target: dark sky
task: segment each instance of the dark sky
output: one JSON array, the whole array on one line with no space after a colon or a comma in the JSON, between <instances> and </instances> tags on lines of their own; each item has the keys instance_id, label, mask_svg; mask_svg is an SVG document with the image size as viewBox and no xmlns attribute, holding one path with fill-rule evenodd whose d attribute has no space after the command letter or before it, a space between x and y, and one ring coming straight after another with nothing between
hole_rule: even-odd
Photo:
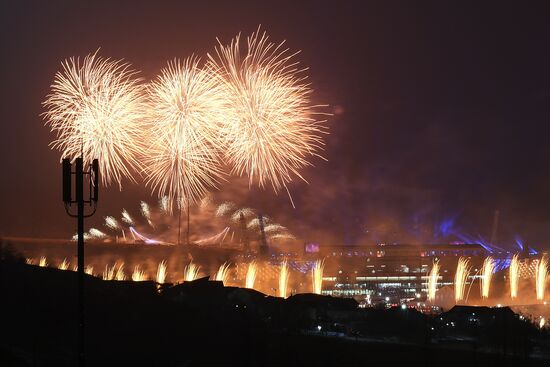
<instances>
[{"instance_id":1,"label":"dark sky","mask_svg":"<svg viewBox=\"0 0 550 367\"><path fill-rule=\"evenodd\" d=\"M270 191L235 189L240 183L231 181L216 195L265 210L288 225L299 237L324 242L353 243L371 240L437 240L439 222L454 217L457 230L488 238L494 209L500 210L500 241L509 243L516 234L543 246L550 243L550 152L548 123L550 119L550 7L543 2L524 2L378 1L290 2L134 1L45 2L2 1L0 12L1 62L0 185L0 235L65 236L73 232L74 222L66 217L61 203L59 154L47 146L52 137L41 118L41 105L62 59L84 55L101 47L100 55L126 59L148 79L153 78L169 59L195 54L203 57L214 48L217 37L226 42L240 31L247 35L261 25L275 41L287 40L288 47L302 51L298 59L308 67L317 102L331 104L331 110L342 112L329 119L331 135L327 137L326 162L315 160L315 167L304 172L311 185L297 183L291 188L298 207L293 210L285 194L276 196ZM92 223L100 223L103 216L135 205L141 197L153 201L144 186L125 184L123 193L114 187L103 190L101 208Z\"/></svg>"}]
</instances>

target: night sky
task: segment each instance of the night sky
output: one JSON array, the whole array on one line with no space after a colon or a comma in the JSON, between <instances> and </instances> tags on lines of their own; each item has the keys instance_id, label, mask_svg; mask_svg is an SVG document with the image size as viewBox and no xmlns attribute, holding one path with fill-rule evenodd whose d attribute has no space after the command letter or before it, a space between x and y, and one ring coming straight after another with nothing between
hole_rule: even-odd
<instances>
[{"instance_id":1,"label":"night sky","mask_svg":"<svg viewBox=\"0 0 550 367\"><path fill-rule=\"evenodd\" d=\"M216 36L225 43L237 34L249 35L261 24L275 42L285 40L289 48L302 51L298 59L308 70L316 102L330 104L329 135L326 139L326 163L318 158L304 173L310 184L296 182L290 187L297 206L294 210L285 194L275 195L271 190L249 190L243 180L230 180L217 195L218 200L228 199L263 210L287 226L301 239L326 243L349 244L377 241L419 242L443 240L439 225L452 217L456 232L489 237L494 209L500 210L499 241L510 248L516 234L533 244L550 247L550 148L549 141L550 101L550 6L540 2L494 3L435 1L277 2L135 1L46 2L3 1L0 10L1 63L0 184L0 235L69 237L74 231L75 222L66 216L61 202L59 153L47 147L53 137L41 118L42 103L63 58L82 56L101 48L100 55L128 61L150 81L169 60L195 54L203 58L216 46ZM104 215L120 212L122 206L133 210L140 199L155 200L144 186L125 182L122 193L115 187L102 189L99 213L88 222L99 226Z\"/></svg>"}]
</instances>

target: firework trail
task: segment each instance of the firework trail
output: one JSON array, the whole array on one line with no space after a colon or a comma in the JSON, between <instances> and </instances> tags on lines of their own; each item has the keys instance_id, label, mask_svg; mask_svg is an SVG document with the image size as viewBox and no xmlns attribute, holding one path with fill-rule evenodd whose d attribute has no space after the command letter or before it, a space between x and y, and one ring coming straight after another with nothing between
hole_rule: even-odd
<instances>
[{"instance_id":1,"label":"firework trail","mask_svg":"<svg viewBox=\"0 0 550 367\"><path fill-rule=\"evenodd\" d=\"M166 277L167 272L166 274L167 265L165 259L158 264L158 265L156 277L156 283L162 284L165 283Z\"/></svg>"},{"instance_id":2,"label":"firework trail","mask_svg":"<svg viewBox=\"0 0 550 367\"><path fill-rule=\"evenodd\" d=\"M228 201L229 202L225 202L219 205L216 210L216 216L218 217L222 217L234 211L236 207L236 204Z\"/></svg>"},{"instance_id":3,"label":"firework trail","mask_svg":"<svg viewBox=\"0 0 550 367\"><path fill-rule=\"evenodd\" d=\"M433 265L428 277L428 293L427 298L429 302L433 302L435 301L435 297L437 290L437 284L439 276L439 272L440 268L439 262L438 260L433 262Z\"/></svg>"},{"instance_id":4,"label":"firework trail","mask_svg":"<svg viewBox=\"0 0 550 367\"><path fill-rule=\"evenodd\" d=\"M216 281L220 281L223 282L224 286L227 283L228 279L230 264L226 262L220 266L216 274L215 279Z\"/></svg>"},{"instance_id":5,"label":"firework trail","mask_svg":"<svg viewBox=\"0 0 550 367\"><path fill-rule=\"evenodd\" d=\"M136 265L132 274L132 278L131 276L132 281L143 281L147 280L147 277L144 271L140 269L140 265Z\"/></svg>"},{"instance_id":6,"label":"firework trail","mask_svg":"<svg viewBox=\"0 0 550 367\"><path fill-rule=\"evenodd\" d=\"M123 209L121 213L122 217L122 221L131 226L135 225L133 220L126 209Z\"/></svg>"},{"instance_id":7,"label":"firework trail","mask_svg":"<svg viewBox=\"0 0 550 367\"><path fill-rule=\"evenodd\" d=\"M545 291L546 283L548 275L548 260L546 256L543 256L540 260L536 268L536 272L535 276L536 282L536 294L537 300L542 301L544 300Z\"/></svg>"},{"instance_id":8,"label":"firework trail","mask_svg":"<svg viewBox=\"0 0 550 367\"><path fill-rule=\"evenodd\" d=\"M51 92L43 104L47 111L43 115L52 132L56 133L56 138L51 144L52 148L60 150L63 157L73 159L80 157L82 151L85 165L90 164L93 159L98 158L103 185L109 185L114 180L120 187L123 176L133 180L131 170L139 170L138 158L142 153L143 141L142 137L144 116L145 89L140 80L135 78L136 74L127 63L101 58L95 53L85 57L81 64L80 59L71 58L62 62L62 70L57 73L51 86Z\"/></svg>"},{"instance_id":9,"label":"firework trail","mask_svg":"<svg viewBox=\"0 0 550 367\"><path fill-rule=\"evenodd\" d=\"M39 260L39 266L42 267L47 267L48 265L47 260L45 256L41 256Z\"/></svg>"},{"instance_id":10,"label":"firework trail","mask_svg":"<svg viewBox=\"0 0 550 367\"><path fill-rule=\"evenodd\" d=\"M257 262L253 261L249 263L246 275L245 283L245 287L253 290L258 268Z\"/></svg>"},{"instance_id":11,"label":"firework trail","mask_svg":"<svg viewBox=\"0 0 550 367\"><path fill-rule=\"evenodd\" d=\"M289 277L289 273L288 262L286 259L285 261L283 261L280 268L279 279L279 297L286 298L287 296L287 289Z\"/></svg>"},{"instance_id":12,"label":"firework trail","mask_svg":"<svg viewBox=\"0 0 550 367\"><path fill-rule=\"evenodd\" d=\"M297 53L291 53L282 46L284 42L278 45L270 42L265 32L261 35L259 30L247 38L247 50L241 54L240 45L240 35L233 39L229 45L224 46L220 43L213 55L208 55L209 59L208 67L217 75L226 99L226 112L221 130L226 156L234 168L232 173L248 175L250 186L256 181L261 188L269 181L276 193L297 177L305 181L299 172L301 168L310 165L308 158L314 156L320 157L317 152L322 149L323 144L321 136L325 131L321 121L315 120L320 106L312 105L310 99L311 89L305 81L304 69L298 69L298 63L292 59Z\"/></svg>"},{"instance_id":13,"label":"firework trail","mask_svg":"<svg viewBox=\"0 0 550 367\"><path fill-rule=\"evenodd\" d=\"M187 282L196 280L198 277L200 266L198 266L192 263L191 263L185 267L184 272L184 281L188 281Z\"/></svg>"},{"instance_id":14,"label":"firework trail","mask_svg":"<svg viewBox=\"0 0 550 367\"><path fill-rule=\"evenodd\" d=\"M495 262L492 257L488 256L484 261L481 271L481 294L482 298L486 299L489 297L491 280L495 266Z\"/></svg>"},{"instance_id":15,"label":"firework trail","mask_svg":"<svg viewBox=\"0 0 550 367\"><path fill-rule=\"evenodd\" d=\"M220 86L210 70L199 69L197 58L191 57L182 62L178 60L171 62L161 71L161 75L150 84L149 93L150 115L148 119L147 140L150 144L143 157L147 184L161 196L168 196L168 212L172 212L172 204L176 199L180 207L196 203L207 194L209 189L215 189L224 174L220 166L220 150L221 144L219 123L225 119L224 97L220 90Z\"/></svg>"},{"instance_id":16,"label":"firework trail","mask_svg":"<svg viewBox=\"0 0 550 367\"><path fill-rule=\"evenodd\" d=\"M460 257L457 265L457 269L455 274L455 278L454 282L455 286L454 290L455 294L455 303L459 303L459 302L464 300L466 285L469 276L470 270L469 259L464 257Z\"/></svg>"},{"instance_id":17,"label":"firework trail","mask_svg":"<svg viewBox=\"0 0 550 367\"><path fill-rule=\"evenodd\" d=\"M514 254L512 258L509 268L510 291L510 295L512 299L516 299L518 295L519 275L519 258L518 254Z\"/></svg>"},{"instance_id":18,"label":"firework trail","mask_svg":"<svg viewBox=\"0 0 550 367\"><path fill-rule=\"evenodd\" d=\"M312 269L312 275L313 293L317 294L321 294L322 290L323 275L324 265L324 260L317 260L314 265Z\"/></svg>"},{"instance_id":19,"label":"firework trail","mask_svg":"<svg viewBox=\"0 0 550 367\"><path fill-rule=\"evenodd\" d=\"M67 270L69 267L69 261L68 263L66 257L58 267L58 269L63 270Z\"/></svg>"}]
</instances>

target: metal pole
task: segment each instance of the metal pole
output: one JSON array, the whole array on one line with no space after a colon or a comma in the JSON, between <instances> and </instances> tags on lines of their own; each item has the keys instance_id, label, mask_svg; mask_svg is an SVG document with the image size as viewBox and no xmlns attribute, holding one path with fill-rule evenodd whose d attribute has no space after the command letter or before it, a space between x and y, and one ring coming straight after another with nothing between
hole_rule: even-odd
<instances>
[{"instance_id":1,"label":"metal pole","mask_svg":"<svg viewBox=\"0 0 550 367\"><path fill-rule=\"evenodd\" d=\"M78 284L78 322L79 326L78 335L78 366L85 367L84 339L84 198L83 187L84 181L83 162L83 158L76 158L76 190L77 212L77 231L78 239L77 244L78 266L77 272Z\"/></svg>"}]
</instances>

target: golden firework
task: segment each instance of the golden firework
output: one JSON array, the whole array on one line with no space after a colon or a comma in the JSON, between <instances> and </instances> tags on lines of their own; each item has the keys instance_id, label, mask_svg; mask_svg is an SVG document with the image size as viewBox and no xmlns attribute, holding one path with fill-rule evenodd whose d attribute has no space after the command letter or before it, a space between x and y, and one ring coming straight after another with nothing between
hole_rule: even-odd
<instances>
[{"instance_id":1,"label":"golden firework","mask_svg":"<svg viewBox=\"0 0 550 367\"><path fill-rule=\"evenodd\" d=\"M514 254L511 260L511 262L509 268L510 293L511 298L513 299L517 298L518 294L519 276L519 258L518 254Z\"/></svg>"},{"instance_id":2,"label":"golden firework","mask_svg":"<svg viewBox=\"0 0 550 367\"><path fill-rule=\"evenodd\" d=\"M493 273L495 266L495 262L492 257L488 256L484 261L481 271L481 281L480 285L481 289L481 297L485 299L489 297L491 281Z\"/></svg>"},{"instance_id":3,"label":"golden firework","mask_svg":"<svg viewBox=\"0 0 550 367\"><path fill-rule=\"evenodd\" d=\"M299 171L310 164L309 159L314 156L320 157L318 153L322 148L323 142L321 137L325 130L321 121L317 120L319 106L313 105L310 98L312 90L305 81L304 69L299 69L294 57L297 53L290 53L283 45L270 42L265 32L261 35L259 30L248 37L246 50L243 54L240 49L240 35L233 39L229 45L225 46L220 43L214 55L209 55L208 66L217 77L225 98L225 106L226 111L220 131L224 143L226 156L233 167L233 173L249 176L249 185L256 181L261 188L269 181L276 193L295 177L305 180Z\"/></svg>"},{"instance_id":4,"label":"golden firework","mask_svg":"<svg viewBox=\"0 0 550 367\"><path fill-rule=\"evenodd\" d=\"M312 277L313 293L317 294L321 294L322 290L323 276L324 264L324 260L317 260L314 265L312 269Z\"/></svg>"},{"instance_id":5,"label":"golden firework","mask_svg":"<svg viewBox=\"0 0 550 367\"><path fill-rule=\"evenodd\" d=\"M152 82L149 89L149 107L147 135L148 147L142 156L147 184L162 197L167 196L167 211L171 213L174 200L181 206L196 203L211 189L216 187L223 174L220 164L220 134L219 123L225 118L223 106L224 100L218 84L210 71L199 68L198 59L191 57L182 62L177 60L170 62L157 79Z\"/></svg>"},{"instance_id":6,"label":"golden firework","mask_svg":"<svg viewBox=\"0 0 550 367\"><path fill-rule=\"evenodd\" d=\"M52 132L56 133L57 137L50 145L62 152L62 158L74 159L83 155L84 163L89 164L94 159L98 158L102 182L107 185L114 181L120 185L123 177L133 179L132 171L139 168L138 157L142 154L143 146L142 134L145 110L143 106L145 99L145 88L127 63L101 58L95 53L85 57L82 64L79 59L72 58L62 63L62 70L56 74L51 88L51 92L43 104L47 110L43 115Z\"/></svg>"},{"instance_id":7,"label":"golden firework","mask_svg":"<svg viewBox=\"0 0 550 367\"><path fill-rule=\"evenodd\" d=\"M455 292L455 302L457 303L464 300L466 285L470 272L469 259L464 257L460 257L458 262L456 271L454 284L455 286L454 290Z\"/></svg>"}]
</instances>

